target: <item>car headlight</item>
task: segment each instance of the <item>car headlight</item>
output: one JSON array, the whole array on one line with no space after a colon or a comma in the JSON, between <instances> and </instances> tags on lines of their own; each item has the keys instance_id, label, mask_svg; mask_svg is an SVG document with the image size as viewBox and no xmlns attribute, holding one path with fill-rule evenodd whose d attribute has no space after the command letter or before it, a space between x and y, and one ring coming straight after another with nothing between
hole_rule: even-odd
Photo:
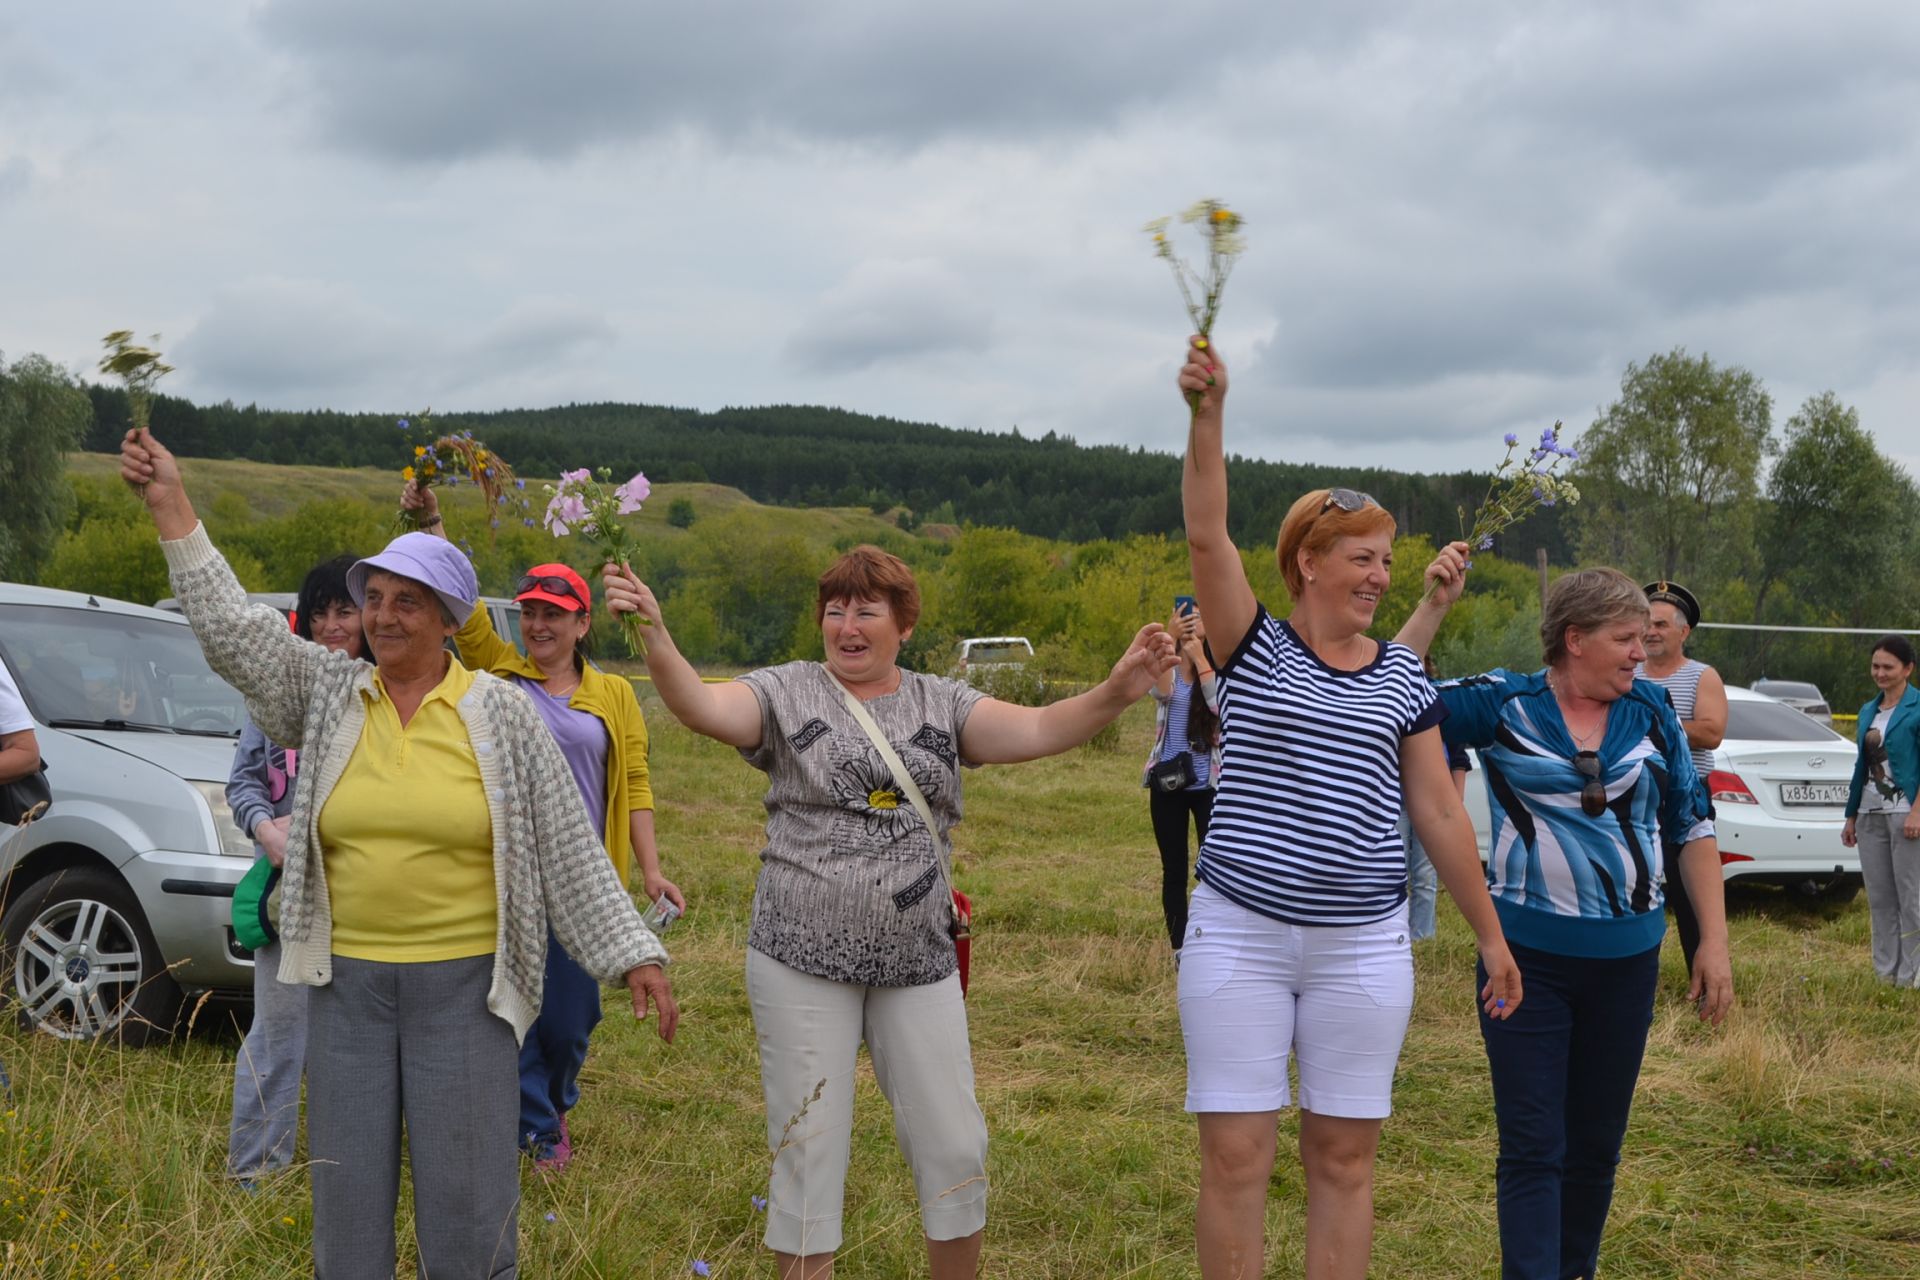
<instances>
[{"instance_id":1,"label":"car headlight","mask_svg":"<svg viewBox=\"0 0 1920 1280\"><path fill-rule=\"evenodd\" d=\"M255 846L250 836L240 830L235 822L232 809L226 797L224 784L194 780L191 784L197 789L209 807L219 842L219 853L231 856L253 858L255 854Z\"/></svg>"}]
</instances>

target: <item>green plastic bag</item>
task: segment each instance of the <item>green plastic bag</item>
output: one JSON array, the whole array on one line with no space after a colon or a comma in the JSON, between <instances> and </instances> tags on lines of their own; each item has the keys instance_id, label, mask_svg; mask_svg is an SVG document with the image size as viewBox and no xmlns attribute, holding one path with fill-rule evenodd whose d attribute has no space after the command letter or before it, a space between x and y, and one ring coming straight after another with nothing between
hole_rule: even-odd
<instances>
[{"instance_id":1,"label":"green plastic bag","mask_svg":"<svg viewBox=\"0 0 1920 1280\"><path fill-rule=\"evenodd\" d=\"M275 893L281 880L281 868L274 866L267 858L259 858L235 888L232 906L232 924L237 940L250 951L256 951L277 940L277 900Z\"/></svg>"}]
</instances>

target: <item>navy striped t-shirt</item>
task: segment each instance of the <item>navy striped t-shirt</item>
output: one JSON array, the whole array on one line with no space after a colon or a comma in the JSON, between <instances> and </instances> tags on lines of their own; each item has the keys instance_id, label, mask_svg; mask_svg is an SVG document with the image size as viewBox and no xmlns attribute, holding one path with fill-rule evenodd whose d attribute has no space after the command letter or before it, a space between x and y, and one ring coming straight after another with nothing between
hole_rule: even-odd
<instances>
[{"instance_id":1,"label":"navy striped t-shirt","mask_svg":"<svg viewBox=\"0 0 1920 1280\"><path fill-rule=\"evenodd\" d=\"M1373 663L1356 671L1336 671L1313 654L1286 622L1272 618L1262 606L1241 645L1221 667L1222 770L1211 821L1196 868L1200 881L1247 909L1287 923L1328 926L1368 923L1389 916L1407 896L1404 846L1397 828L1401 808L1400 749L1403 738L1438 725L1446 715L1412 649L1383 642Z\"/></svg>"}]
</instances>

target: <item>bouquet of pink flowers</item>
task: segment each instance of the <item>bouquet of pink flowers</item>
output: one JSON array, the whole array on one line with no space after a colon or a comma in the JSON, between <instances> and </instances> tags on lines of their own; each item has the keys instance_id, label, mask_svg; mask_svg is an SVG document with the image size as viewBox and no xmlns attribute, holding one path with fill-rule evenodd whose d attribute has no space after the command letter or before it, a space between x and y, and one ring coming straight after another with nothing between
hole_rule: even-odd
<instances>
[{"instance_id":1,"label":"bouquet of pink flowers","mask_svg":"<svg viewBox=\"0 0 1920 1280\"><path fill-rule=\"evenodd\" d=\"M597 473L585 468L563 473L559 484L543 486L550 499L542 522L556 538L578 533L593 543L602 563L628 565L636 546L620 518L638 512L650 492L650 484L643 472L614 487L610 469L602 466ZM625 613L620 616L631 655L644 658L647 650L639 628L651 623L636 613Z\"/></svg>"}]
</instances>

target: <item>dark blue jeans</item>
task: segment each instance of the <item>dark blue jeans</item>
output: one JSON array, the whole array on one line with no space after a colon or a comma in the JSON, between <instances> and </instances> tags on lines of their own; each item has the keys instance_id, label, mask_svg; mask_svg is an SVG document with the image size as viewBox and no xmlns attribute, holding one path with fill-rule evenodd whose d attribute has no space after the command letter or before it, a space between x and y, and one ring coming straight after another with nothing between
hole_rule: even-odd
<instances>
[{"instance_id":1,"label":"dark blue jeans","mask_svg":"<svg viewBox=\"0 0 1920 1280\"><path fill-rule=\"evenodd\" d=\"M541 1010L519 1049L521 1110L518 1134L521 1146L540 1154L539 1148L553 1144L560 1136L560 1117L579 1101L578 1074L585 1061L591 1033L601 1017L600 985L568 955L550 932Z\"/></svg>"},{"instance_id":2,"label":"dark blue jeans","mask_svg":"<svg viewBox=\"0 0 1920 1280\"><path fill-rule=\"evenodd\" d=\"M1504 1023L1481 1013L1481 1028L1489 1062L1499 1136L1497 1197L1503 1280L1572 1280L1594 1276L1629 1110L1650 1026L1659 965L1659 947L1620 960L1571 957L1509 944L1524 981L1524 1002ZM1475 991L1488 980L1482 965Z\"/></svg>"}]
</instances>

